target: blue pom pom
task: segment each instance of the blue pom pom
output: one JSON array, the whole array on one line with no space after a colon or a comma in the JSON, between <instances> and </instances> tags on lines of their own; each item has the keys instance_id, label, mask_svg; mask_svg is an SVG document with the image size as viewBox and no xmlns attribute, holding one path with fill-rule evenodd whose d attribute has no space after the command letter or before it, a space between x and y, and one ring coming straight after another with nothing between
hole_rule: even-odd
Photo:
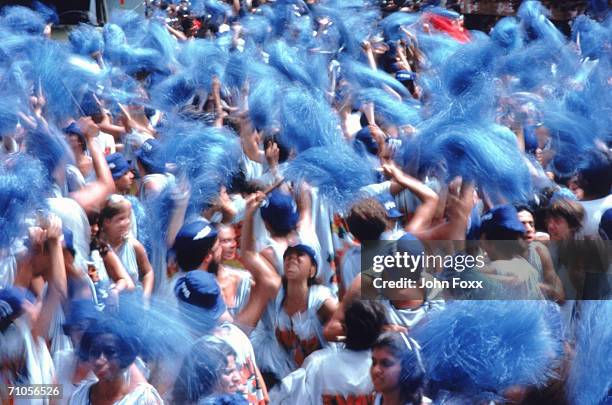
<instances>
[{"instance_id":1,"label":"blue pom pom","mask_svg":"<svg viewBox=\"0 0 612 405\"><path fill-rule=\"evenodd\" d=\"M567 389L570 402L576 404L592 405L605 404L611 400L610 391L612 387L612 364L609 360L612 356L612 331L609 325L612 318L612 301L608 300L579 302L579 321L576 332L577 338L575 349L575 355L571 364L567 384Z\"/></svg>"},{"instance_id":2,"label":"blue pom pom","mask_svg":"<svg viewBox=\"0 0 612 405\"><path fill-rule=\"evenodd\" d=\"M515 385L525 385L542 386L554 375L554 371L562 351L560 331L559 310L551 307L549 303L536 301L455 301L450 303L445 310L433 313L430 318L414 331L413 336L422 344L422 354L429 380L439 389L479 396L484 391L500 394L506 389Z\"/></svg>"},{"instance_id":3,"label":"blue pom pom","mask_svg":"<svg viewBox=\"0 0 612 405\"><path fill-rule=\"evenodd\" d=\"M331 107L322 95L310 93L308 89L300 86L290 86L283 89L281 96L280 119L281 131L279 139L282 144L295 149L299 152L315 146L333 145L340 142L339 121L332 111Z\"/></svg>"},{"instance_id":4,"label":"blue pom pom","mask_svg":"<svg viewBox=\"0 0 612 405\"><path fill-rule=\"evenodd\" d=\"M311 148L299 154L289 165L284 174L287 180L299 182L303 180L318 188L321 196L330 203L334 210L341 211L347 210L354 201L359 198L361 188L375 182L373 167L369 167L367 163L348 146L340 144L332 147L317 147Z\"/></svg>"},{"instance_id":5,"label":"blue pom pom","mask_svg":"<svg viewBox=\"0 0 612 405\"><path fill-rule=\"evenodd\" d=\"M8 7L4 7L0 16L0 25L15 33L25 33L31 35L42 35L46 24L45 18L40 14L28 8L20 6L10 6Z\"/></svg>"},{"instance_id":6,"label":"blue pom pom","mask_svg":"<svg viewBox=\"0 0 612 405\"><path fill-rule=\"evenodd\" d=\"M102 52L104 48L104 40L101 31L92 26L85 24L80 24L78 27L73 29L69 34L69 40L73 48L74 52L84 56L89 56L96 52Z\"/></svg>"},{"instance_id":7,"label":"blue pom pom","mask_svg":"<svg viewBox=\"0 0 612 405\"><path fill-rule=\"evenodd\" d=\"M28 156L21 154L11 155L7 160L0 162L0 249L10 248L17 238L26 236L27 227L26 220L34 214L35 210L45 208L45 193L48 185L42 164L38 161Z\"/></svg>"}]
</instances>

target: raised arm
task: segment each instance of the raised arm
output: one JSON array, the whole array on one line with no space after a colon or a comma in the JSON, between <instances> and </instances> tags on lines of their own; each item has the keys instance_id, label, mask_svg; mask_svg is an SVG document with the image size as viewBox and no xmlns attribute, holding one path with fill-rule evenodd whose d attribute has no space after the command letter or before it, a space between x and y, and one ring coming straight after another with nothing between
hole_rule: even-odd
<instances>
[{"instance_id":1,"label":"raised arm","mask_svg":"<svg viewBox=\"0 0 612 405\"><path fill-rule=\"evenodd\" d=\"M439 199L437 194L418 179L412 177L405 173L399 168L394 163L383 165L383 172L392 179L391 189L391 193L395 194L403 189L407 189L417 196L421 203L416 209L412 218L405 227L406 232L417 233L423 231L428 228L431 224L436 211Z\"/></svg>"},{"instance_id":2,"label":"raised arm","mask_svg":"<svg viewBox=\"0 0 612 405\"><path fill-rule=\"evenodd\" d=\"M241 259L245 267L253 276L254 284L251 289L248 302L243 311L242 311L234 318L240 326L246 328L254 328L261 317L269 301L277 295L281 285L281 278L273 267L256 250L255 236L253 230L253 217L255 212L265 197L264 193L258 193L248 197L243 227L241 233Z\"/></svg>"},{"instance_id":3,"label":"raised arm","mask_svg":"<svg viewBox=\"0 0 612 405\"><path fill-rule=\"evenodd\" d=\"M86 138L86 144L91 156L97 180L70 194L70 197L77 201L87 213L98 210L108 196L115 191L115 187L111 173L102 151L99 150L94 140L99 130L98 126L95 124L91 118L82 118L79 122L81 129L84 133Z\"/></svg>"},{"instance_id":4,"label":"raised arm","mask_svg":"<svg viewBox=\"0 0 612 405\"><path fill-rule=\"evenodd\" d=\"M48 272L45 276L48 286L47 292L42 303L42 310L32 326L32 333L34 337L41 337L47 340L50 325L57 308L60 304L67 296L67 282L64 259L62 244L62 223L59 217L51 215L49 219L49 223L47 227L44 231L44 236L46 239L46 246L49 250L50 264L49 262Z\"/></svg>"}]
</instances>

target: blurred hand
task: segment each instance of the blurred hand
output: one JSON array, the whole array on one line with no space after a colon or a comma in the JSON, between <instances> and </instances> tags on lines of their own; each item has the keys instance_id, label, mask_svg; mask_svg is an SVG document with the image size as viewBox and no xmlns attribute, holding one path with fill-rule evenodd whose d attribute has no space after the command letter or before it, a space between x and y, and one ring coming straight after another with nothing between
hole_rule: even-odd
<instances>
[{"instance_id":1,"label":"blurred hand","mask_svg":"<svg viewBox=\"0 0 612 405\"><path fill-rule=\"evenodd\" d=\"M87 139L90 140L95 137L96 137L99 132L99 128L97 124L93 120L91 117L82 117L77 122L81 130L84 134Z\"/></svg>"}]
</instances>

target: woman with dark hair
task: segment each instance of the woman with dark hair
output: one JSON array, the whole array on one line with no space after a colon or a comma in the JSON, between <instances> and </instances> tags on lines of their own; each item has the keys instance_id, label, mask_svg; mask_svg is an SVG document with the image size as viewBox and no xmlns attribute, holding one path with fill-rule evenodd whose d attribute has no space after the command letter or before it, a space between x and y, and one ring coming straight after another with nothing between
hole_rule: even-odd
<instances>
[{"instance_id":1,"label":"woman with dark hair","mask_svg":"<svg viewBox=\"0 0 612 405\"><path fill-rule=\"evenodd\" d=\"M583 207L580 203L565 199L558 199L552 203L546 211L546 226L551 240L566 240L577 239L583 226L585 215L585 211Z\"/></svg>"},{"instance_id":2,"label":"woman with dark hair","mask_svg":"<svg viewBox=\"0 0 612 405\"><path fill-rule=\"evenodd\" d=\"M333 296L329 288L316 283L317 267L317 260L313 249L306 245L300 244L288 247L284 255L284 275L282 279L282 288L276 299L276 336L280 344L289 354L296 367L300 367L307 356L327 344L323 334L323 326L335 311L337 307L337 301Z\"/></svg>"},{"instance_id":3,"label":"woman with dark hair","mask_svg":"<svg viewBox=\"0 0 612 405\"><path fill-rule=\"evenodd\" d=\"M103 404L124 405L138 404L147 405L155 405L164 403L154 387L141 378L131 378L132 374L129 370L138 355L139 349L139 344L129 327L117 319L110 319L91 325L82 337L79 348L79 355L82 360L90 362L92 371L97 376L98 381L86 381L75 391L68 404L75 405Z\"/></svg>"},{"instance_id":4,"label":"woman with dark hair","mask_svg":"<svg viewBox=\"0 0 612 405\"><path fill-rule=\"evenodd\" d=\"M372 362L370 373L375 391L377 392L374 405L418 405L432 403L429 399L423 396L423 392L425 381L425 372L418 343L404 334L396 331L382 334L372 347Z\"/></svg>"},{"instance_id":5,"label":"woman with dark hair","mask_svg":"<svg viewBox=\"0 0 612 405\"><path fill-rule=\"evenodd\" d=\"M371 404L373 400L373 387L369 372L371 364L371 355L370 350L382 332L383 328L387 322L384 307L379 302L355 299L350 302L344 312L345 349L330 347L325 348L312 353L302 367L284 378L278 390L270 394L272 403L279 404L311 404L315 405L351 403L358 404Z\"/></svg>"},{"instance_id":6,"label":"woman with dark hair","mask_svg":"<svg viewBox=\"0 0 612 405\"><path fill-rule=\"evenodd\" d=\"M241 376L236 366L236 353L229 344L218 338L209 336L199 339L191 349L184 361L174 386L172 402L176 404L195 404L214 394L245 394L245 388L242 382Z\"/></svg>"}]
</instances>

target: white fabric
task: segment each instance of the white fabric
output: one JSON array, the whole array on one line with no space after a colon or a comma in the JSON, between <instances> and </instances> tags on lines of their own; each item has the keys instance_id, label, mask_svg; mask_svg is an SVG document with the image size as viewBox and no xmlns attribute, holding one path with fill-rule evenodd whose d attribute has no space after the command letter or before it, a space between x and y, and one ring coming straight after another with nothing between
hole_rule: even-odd
<instances>
[{"instance_id":1,"label":"white fabric","mask_svg":"<svg viewBox=\"0 0 612 405\"><path fill-rule=\"evenodd\" d=\"M341 273L341 282L344 289L346 292L348 290L351 284L361 269L361 246L352 246L347 250L342 258L340 269Z\"/></svg>"},{"instance_id":2,"label":"white fabric","mask_svg":"<svg viewBox=\"0 0 612 405\"><path fill-rule=\"evenodd\" d=\"M23 383L32 384L53 384L55 371L51 356L43 338L34 339L32 335L30 326L23 317L15 321L15 324L21 333L24 343L26 358L26 367L28 374L28 379ZM43 400L39 399L35 400L31 399L20 399L15 401L15 404L42 405L50 404L48 399Z\"/></svg>"},{"instance_id":3,"label":"white fabric","mask_svg":"<svg viewBox=\"0 0 612 405\"><path fill-rule=\"evenodd\" d=\"M585 208L585 217L582 232L585 237L597 237L602 214L608 209L612 207L612 194L600 199L588 201L580 201L580 204Z\"/></svg>"},{"instance_id":4,"label":"white fabric","mask_svg":"<svg viewBox=\"0 0 612 405\"><path fill-rule=\"evenodd\" d=\"M327 342L323 334L323 326L317 313L328 299L336 301L331 291L328 287L321 285L313 285L309 288L307 307L305 311L288 316L283 307L282 302L285 293L282 289L276 300L276 308L275 331L276 337L285 351L289 353L291 359L294 363L293 369L297 368L310 353L327 345Z\"/></svg>"},{"instance_id":5,"label":"white fabric","mask_svg":"<svg viewBox=\"0 0 612 405\"><path fill-rule=\"evenodd\" d=\"M129 235L115 252L119 258L125 269L130 276L135 286L140 287L142 286L139 275L139 269L134 246L134 240Z\"/></svg>"},{"instance_id":6,"label":"white fabric","mask_svg":"<svg viewBox=\"0 0 612 405\"><path fill-rule=\"evenodd\" d=\"M114 403L113 405L154 405L163 404L163 401L159 394L153 386L144 383L138 385L135 390L129 393L120 400ZM68 403L71 405L90 405L91 403L89 399L90 389L97 381L84 381L73 394Z\"/></svg>"},{"instance_id":7,"label":"white fabric","mask_svg":"<svg viewBox=\"0 0 612 405\"><path fill-rule=\"evenodd\" d=\"M283 379L281 384L270 393L271 403L293 405L298 404L323 405L323 395L340 396L349 403L348 399L366 398L370 399L365 403L370 403L373 396L373 386L370 376L371 354L369 350L360 351L338 350L331 346L314 353L307 358L303 367L293 372Z\"/></svg>"},{"instance_id":8,"label":"white fabric","mask_svg":"<svg viewBox=\"0 0 612 405\"><path fill-rule=\"evenodd\" d=\"M75 351L72 349L67 349L55 353L53 360L56 370L56 376L57 384L63 385L63 396L61 400L59 400L59 405L64 405L68 404L69 400L80 384L73 384L72 380L78 361ZM97 379L94 374L90 371L84 381L96 381Z\"/></svg>"}]
</instances>

